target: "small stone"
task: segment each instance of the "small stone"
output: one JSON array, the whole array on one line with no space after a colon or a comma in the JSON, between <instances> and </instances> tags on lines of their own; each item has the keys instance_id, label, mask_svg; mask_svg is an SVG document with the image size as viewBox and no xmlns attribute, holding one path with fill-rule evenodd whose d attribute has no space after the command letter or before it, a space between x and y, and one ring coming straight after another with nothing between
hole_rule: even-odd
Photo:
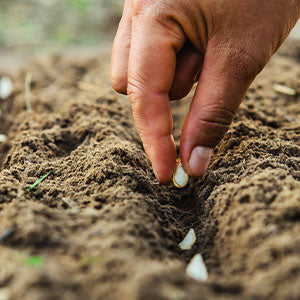
<instances>
[{"instance_id":1,"label":"small stone","mask_svg":"<svg viewBox=\"0 0 300 300\"><path fill-rule=\"evenodd\" d=\"M182 163L181 165L181 161L178 157L176 160L176 169L173 175L173 184L178 188L182 188L186 186L188 182L188 175L183 168Z\"/></svg>"},{"instance_id":2,"label":"small stone","mask_svg":"<svg viewBox=\"0 0 300 300\"><path fill-rule=\"evenodd\" d=\"M198 281L205 281L208 279L208 275L206 267L202 257L201 254L196 254L191 260L186 269L186 274L192 278Z\"/></svg>"},{"instance_id":3,"label":"small stone","mask_svg":"<svg viewBox=\"0 0 300 300\"><path fill-rule=\"evenodd\" d=\"M0 99L4 100L10 96L13 90L13 84L12 80L8 77L3 77L1 78L0 79Z\"/></svg>"},{"instance_id":4,"label":"small stone","mask_svg":"<svg viewBox=\"0 0 300 300\"><path fill-rule=\"evenodd\" d=\"M294 89L281 84L274 84L273 87L274 91L279 93L291 96L295 96L296 95L296 91Z\"/></svg>"}]
</instances>

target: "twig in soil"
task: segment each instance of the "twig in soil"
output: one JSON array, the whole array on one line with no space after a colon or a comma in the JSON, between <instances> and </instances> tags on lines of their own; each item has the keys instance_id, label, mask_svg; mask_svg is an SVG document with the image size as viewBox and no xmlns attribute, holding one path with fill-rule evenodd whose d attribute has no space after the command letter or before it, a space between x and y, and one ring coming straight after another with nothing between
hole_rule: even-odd
<instances>
[{"instance_id":1,"label":"twig in soil","mask_svg":"<svg viewBox=\"0 0 300 300\"><path fill-rule=\"evenodd\" d=\"M79 81L77 85L80 90L86 91L90 92L95 93L99 92L99 87L93 84L82 81Z\"/></svg>"},{"instance_id":2,"label":"twig in soil","mask_svg":"<svg viewBox=\"0 0 300 300\"><path fill-rule=\"evenodd\" d=\"M79 81L77 85L80 90L89 92L91 93L104 95L110 92L111 90L111 88L109 87L101 87L97 85L90 83L85 82L83 81Z\"/></svg>"},{"instance_id":3,"label":"twig in soil","mask_svg":"<svg viewBox=\"0 0 300 300\"><path fill-rule=\"evenodd\" d=\"M31 73L27 73L25 79L25 98L26 110L28 113L32 113L31 98L31 88L30 90L32 77Z\"/></svg>"},{"instance_id":4,"label":"twig in soil","mask_svg":"<svg viewBox=\"0 0 300 300\"><path fill-rule=\"evenodd\" d=\"M86 256L88 257L83 257L81 261L81 264L86 266L88 265L92 265L103 261L103 258L94 256Z\"/></svg>"},{"instance_id":5,"label":"twig in soil","mask_svg":"<svg viewBox=\"0 0 300 300\"><path fill-rule=\"evenodd\" d=\"M48 173L34 183L28 188L27 187L26 192L28 192L32 190L34 188L40 183L47 177L50 175L51 171L48 172Z\"/></svg>"},{"instance_id":6,"label":"twig in soil","mask_svg":"<svg viewBox=\"0 0 300 300\"><path fill-rule=\"evenodd\" d=\"M274 83L273 88L275 92L290 96L295 96L296 94L296 90L294 90L294 89L284 85L280 84L275 84Z\"/></svg>"}]
</instances>

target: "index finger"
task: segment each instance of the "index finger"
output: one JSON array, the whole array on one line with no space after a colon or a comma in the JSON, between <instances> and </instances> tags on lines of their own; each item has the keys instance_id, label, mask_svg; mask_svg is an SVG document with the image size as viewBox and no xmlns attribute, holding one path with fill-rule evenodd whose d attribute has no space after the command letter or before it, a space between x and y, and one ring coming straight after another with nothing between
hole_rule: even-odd
<instances>
[{"instance_id":1,"label":"index finger","mask_svg":"<svg viewBox=\"0 0 300 300\"><path fill-rule=\"evenodd\" d=\"M174 77L176 64L176 52L180 50L184 42L184 37L179 27L174 21L166 19L165 22L158 22L155 18L138 15L133 17L132 22L132 36L128 69L128 94L132 106L133 116L137 130L142 140L145 150L153 165L154 171L158 180L162 183L168 183L171 179L175 165L176 155L175 143L172 134L172 116L170 103L168 94L171 88Z\"/></svg>"}]
</instances>

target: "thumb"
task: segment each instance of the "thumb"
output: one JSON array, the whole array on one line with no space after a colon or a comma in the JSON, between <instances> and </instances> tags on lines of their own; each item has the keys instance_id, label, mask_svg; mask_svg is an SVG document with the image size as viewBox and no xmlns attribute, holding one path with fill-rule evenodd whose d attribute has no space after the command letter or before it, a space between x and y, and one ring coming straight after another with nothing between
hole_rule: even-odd
<instances>
[{"instance_id":1,"label":"thumb","mask_svg":"<svg viewBox=\"0 0 300 300\"><path fill-rule=\"evenodd\" d=\"M265 61L262 59L256 60L254 55L247 55L245 49L237 48L237 46L229 47L211 44L207 46L203 67L191 105L190 110L185 119L182 130L180 146L180 150L182 162L185 169L190 175L196 177L203 176L207 168L214 148L220 141L226 133L241 102L249 86L255 77L262 69L265 63L260 64L259 61Z\"/></svg>"}]
</instances>

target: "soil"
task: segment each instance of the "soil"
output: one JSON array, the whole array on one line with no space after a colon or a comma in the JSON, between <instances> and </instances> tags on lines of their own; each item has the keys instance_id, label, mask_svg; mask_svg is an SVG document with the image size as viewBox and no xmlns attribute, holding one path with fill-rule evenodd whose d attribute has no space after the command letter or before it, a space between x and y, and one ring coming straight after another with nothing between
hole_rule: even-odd
<instances>
[{"instance_id":1,"label":"soil","mask_svg":"<svg viewBox=\"0 0 300 300\"><path fill-rule=\"evenodd\" d=\"M55 55L43 60L33 61L14 76L15 89L11 97L1 103L1 133L8 135L8 140L0 145L0 299L20 299L24 300L55 299L300 299L300 293L300 42L288 42L258 77L249 90L228 133L215 151L207 174L201 179L191 180L186 188L179 190L172 186L162 186L157 183L132 122L130 107L126 98L112 92L107 81L108 57L100 59L96 56ZM202 253L209 275L208 282L198 282L185 275L185 267L195 253ZM175 140L179 143L181 122L190 102L190 96L185 100L173 103ZM191 250L183 251L177 245L192 226L195 230L198 240ZM275 82L294 88L297 92L296 96L279 95L271 88ZM31 93L25 95L24 82L28 73L32 74ZM26 188L50 171L50 175L35 188L27 192ZM32 113L26 103L31 100Z\"/></svg>"}]
</instances>

